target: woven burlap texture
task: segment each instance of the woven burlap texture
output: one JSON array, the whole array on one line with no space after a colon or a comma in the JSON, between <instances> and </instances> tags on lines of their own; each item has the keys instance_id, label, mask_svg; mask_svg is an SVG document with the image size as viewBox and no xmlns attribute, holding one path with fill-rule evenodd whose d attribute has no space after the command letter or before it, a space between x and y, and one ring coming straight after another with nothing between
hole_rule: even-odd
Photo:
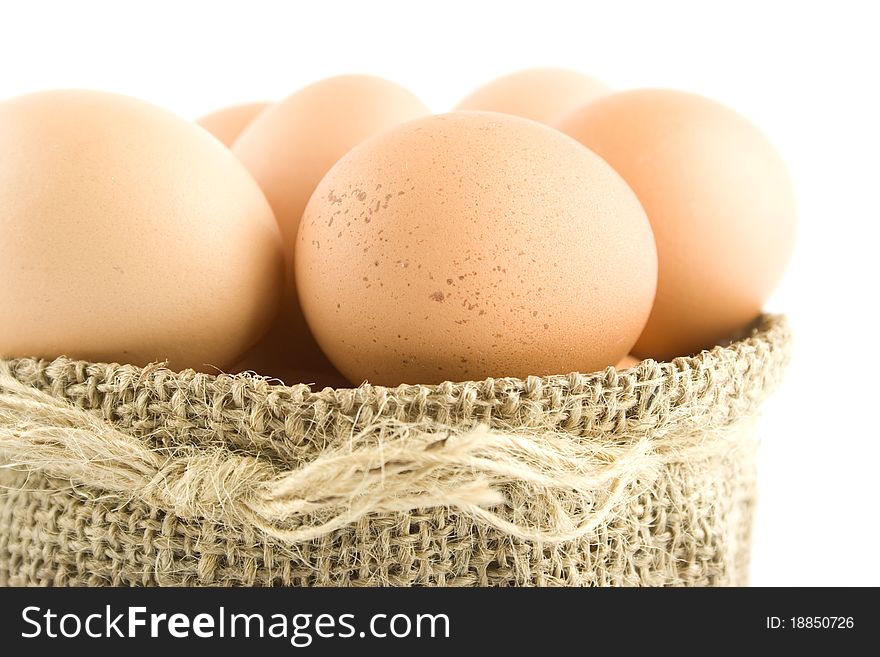
<instances>
[{"instance_id":1,"label":"woven burlap texture","mask_svg":"<svg viewBox=\"0 0 880 657\"><path fill-rule=\"evenodd\" d=\"M0 361L0 580L3 585L725 585L746 583L755 495L755 420L760 404L779 383L789 355L789 329L783 317L766 315L748 338L669 363L646 362L625 371L389 388L370 386L313 392L305 385L286 387L255 377L172 372L159 365L147 367L26 359Z\"/></svg>"}]
</instances>

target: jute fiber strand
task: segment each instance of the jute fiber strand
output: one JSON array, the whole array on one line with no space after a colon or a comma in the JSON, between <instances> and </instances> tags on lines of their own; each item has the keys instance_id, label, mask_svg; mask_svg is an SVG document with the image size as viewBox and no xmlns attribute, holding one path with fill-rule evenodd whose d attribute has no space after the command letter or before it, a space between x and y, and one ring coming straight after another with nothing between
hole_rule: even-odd
<instances>
[{"instance_id":1,"label":"jute fiber strand","mask_svg":"<svg viewBox=\"0 0 880 657\"><path fill-rule=\"evenodd\" d=\"M761 401L778 385L788 358L789 330L783 317L765 316L747 339L669 363L644 362L631 370L391 388L369 386L312 392L304 385L285 387L257 377L172 372L157 364L145 368L59 359L0 360L0 585L725 585L746 583L755 492L755 421Z\"/></svg>"}]
</instances>

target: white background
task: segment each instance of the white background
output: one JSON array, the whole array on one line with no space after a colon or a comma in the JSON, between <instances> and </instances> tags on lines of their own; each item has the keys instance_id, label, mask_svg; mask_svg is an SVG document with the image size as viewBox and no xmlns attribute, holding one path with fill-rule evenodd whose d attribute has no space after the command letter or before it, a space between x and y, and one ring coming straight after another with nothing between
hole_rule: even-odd
<instances>
[{"instance_id":1,"label":"white background","mask_svg":"<svg viewBox=\"0 0 880 657\"><path fill-rule=\"evenodd\" d=\"M788 313L796 331L796 353L785 384L766 409L760 465L761 498L751 578L754 585L879 585L877 495L880 383L873 375L876 360L880 161L880 103L878 99L880 52L872 2L639 2L349 2L153 2L21 2L0 4L0 98L52 87L93 87L139 96L190 117L239 101L281 98L309 82L333 74L360 72L378 74L407 86L438 112L448 109L463 95L497 75L532 66L563 66L582 70L616 87L671 86L709 95L746 115L772 139L788 163L797 188L801 215L797 252L786 278L767 308Z\"/></svg>"}]
</instances>

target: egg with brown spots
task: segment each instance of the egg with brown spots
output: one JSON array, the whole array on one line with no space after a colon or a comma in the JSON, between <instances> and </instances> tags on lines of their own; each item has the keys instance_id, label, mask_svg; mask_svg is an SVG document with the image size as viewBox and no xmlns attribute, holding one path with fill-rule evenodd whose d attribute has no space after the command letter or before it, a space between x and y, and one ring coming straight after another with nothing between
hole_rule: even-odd
<instances>
[{"instance_id":1,"label":"egg with brown spots","mask_svg":"<svg viewBox=\"0 0 880 657\"><path fill-rule=\"evenodd\" d=\"M657 267L655 244L648 220L633 192L609 165L587 148L549 127L517 117L487 112L460 112L414 120L362 143L337 162L320 183L305 209L296 244L296 283L305 316L322 349L348 380L388 385L596 371L619 362L635 343L648 317L655 294Z\"/></svg>"}]
</instances>

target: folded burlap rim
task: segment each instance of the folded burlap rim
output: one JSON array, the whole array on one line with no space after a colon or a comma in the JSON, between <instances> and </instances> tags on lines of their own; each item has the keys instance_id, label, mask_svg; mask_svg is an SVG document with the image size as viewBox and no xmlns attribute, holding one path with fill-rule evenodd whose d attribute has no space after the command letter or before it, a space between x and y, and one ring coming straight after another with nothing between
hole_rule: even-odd
<instances>
[{"instance_id":1,"label":"folded burlap rim","mask_svg":"<svg viewBox=\"0 0 880 657\"><path fill-rule=\"evenodd\" d=\"M206 519L234 526L247 526L288 545L316 539L375 514L446 506L504 534L522 539L553 543L585 537L619 513L623 499L649 487L665 464L678 463L697 468L702 460L733 457L738 450L754 447L750 431L742 431L765 397L777 387L789 357L790 331L784 317L768 315L742 340L665 364L647 360L630 370L556 376L389 388L373 386L312 392L305 386L282 387L260 377L173 372L157 364L145 368L69 360L12 359L0 361L0 467L38 473L87 499L139 500L182 519Z\"/></svg>"}]
</instances>

